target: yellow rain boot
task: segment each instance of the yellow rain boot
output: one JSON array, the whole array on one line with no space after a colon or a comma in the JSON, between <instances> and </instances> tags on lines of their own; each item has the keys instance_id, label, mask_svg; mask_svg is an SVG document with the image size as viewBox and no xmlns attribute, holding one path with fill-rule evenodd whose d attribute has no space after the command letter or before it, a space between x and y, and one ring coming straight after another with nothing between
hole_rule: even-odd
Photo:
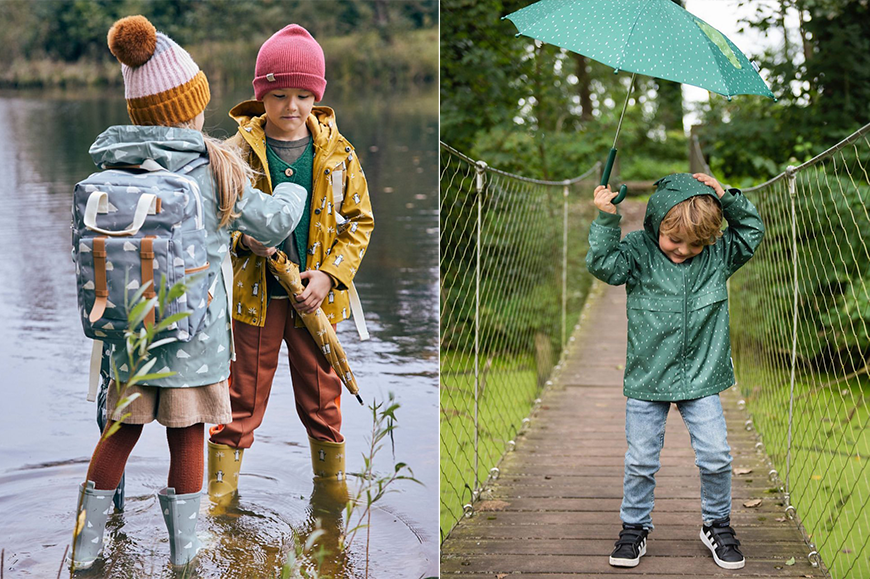
<instances>
[{"instance_id":1,"label":"yellow rain boot","mask_svg":"<svg viewBox=\"0 0 870 579\"><path fill-rule=\"evenodd\" d=\"M208 441L208 493L212 501L222 505L228 504L238 489L238 481L244 449L236 449L227 445L219 444Z\"/></svg>"},{"instance_id":2,"label":"yellow rain boot","mask_svg":"<svg viewBox=\"0 0 870 579\"><path fill-rule=\"evenodd\" d=\"M345 481L345 442L340 443L329 441L316 440L309 437L313 470L316 481L330 481L334 480L341 481Z\"/></svg>"},{"instance_id":3,"label":"yellow rain boot","mask_svg":"<svg viewBox=\"0 0 870 579\"><path fill-rule=\"evenodd\" d=\"M340 504L342 509L349 499L346 482L345 463L345 443L317 440L309 437L315 488L313 494L319 498L335 504Z\"/></svg>"}]
</instances>

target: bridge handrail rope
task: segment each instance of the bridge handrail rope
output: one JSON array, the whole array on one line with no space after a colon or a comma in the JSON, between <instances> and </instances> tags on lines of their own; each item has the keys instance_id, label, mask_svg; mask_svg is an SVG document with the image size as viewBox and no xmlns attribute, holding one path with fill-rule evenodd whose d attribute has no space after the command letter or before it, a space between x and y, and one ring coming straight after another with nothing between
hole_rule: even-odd
<instances>
[{"instance_id":1,"label":"bridge handrail rope","mask_svg":"<svg viewBox=\"0 0 870 579\"><path fill-rule=\"evenodd\" d=\"M568 329L579 314L587 286L581 278L588 275L583 264L588 228L592 218L591 192L600 174L601 162L575 178L558 181L535 180L494 168L441 142L441 456L441 531L443 540L463 515L472 515L489 482L497 478L500 461L515 441L567 342ZM572 187L584 194L571 195Z\"/></svg>"},{"instance_id":2,"label":"bridge handrail rope","mask_svg":"<svg viewBox=\"0 0 870 579\"><path fill-rule=\"evenodd\" d=\"M760 436L758 447L766 452L771 468L769 476L785 498L784 515L798 519L804 530L809 562L834 579L870 577L870 472L867 467L870 450L870 413L866 404L870 388L870 290L870 208L870 143L870 123L823 152L757 186L743 189L759 208L768 233L756 256L730 280L733 358L740 391L752 419L746 425ZM778 476L784 469L785 482Z\"/></svg>"},{"instance_id":3,"label":"bridge handrail rope","mask_svg":"<svg viewBox=\"0 0 870 579\"><path fill-rule=\"evenodd\" d=\"M518 181L534 184L549 186L556 186L573 185L587 180L598 171L601 169L602 164L599 160L591 168L581 175L566 180L558 181L550 181L534 179L522 176L497 169L488 165L484 165L486 172L500 175L514 179ZM482 161L476 161L443 142L440 143L441 148L446 150L459 157L472 165L477 165Z\"/></svg>"}]
</instances>

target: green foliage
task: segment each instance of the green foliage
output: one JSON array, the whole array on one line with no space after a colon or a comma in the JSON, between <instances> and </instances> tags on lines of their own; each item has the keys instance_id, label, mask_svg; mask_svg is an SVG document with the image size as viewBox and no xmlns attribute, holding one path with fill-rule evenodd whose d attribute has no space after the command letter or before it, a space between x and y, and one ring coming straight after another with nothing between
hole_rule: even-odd
<instances>
[{"instance_id":1,"label":"green foliage","mask_svg":"<svg viewBox=\"0 0 870 579\"><path fill-rule=\"evenodd\" d=\"M735 334L755 345L759 350L774 353L791 352L791 336L783 334L784 318L790 329L794 302L794 282L789 267L788 276L771 277L771 273L798 260L798 364L803 367L830 372L837 368L846 373L860 370L870 355L870 303L867 290L870 286L870 262L867 258L867 241L870 237L870 222L866 217L863 200L870 199L870 186L861 182L853 183L841 165L839 172L811 169L799 175L797 185L800 194L795 197L797 252L795 256L792 238L792 226L783 197L761 198L757 204L765 219L766 233L762 248L749 264L731 281L748 311L774 311L782 314L763 317L746 324L732 324ZM853 173L860 170L856 159L849 168ZM870 157L861 162L866 167Z\"/></svg>"},{"instance_id":2,"label":"green foliage","mask_svg":"<svg viewBox=\"0 0 870 579\"><path fill-rule=\"evenodd\" d=\"M397 491L394 487L396 482L405 480L419 484L424 484L414 477L411 467L403 462L394 463L388 474L378 474L375 469L375 459L388 439L394 451L393 434L397 427L396 411L401 407L395 400L395 396L391 391L386 402L373 401L369 407L372 418L372 429L367 441L369 445L367 451L363 455L364 466L361 472L350 474L358 479L359 485L347 505L344 521L345 527L341 541L342 549L347 550L361 529L366 531L366 577L368 577L368 555L370 539L371 517L372 509L386 494Z\"/></svg>"},{"instance_id":3,"label":"green foliage","mask_svg":"<svg viewBox=\"0 0 870 579\"><path fill-rule=\"evenodd\" d=\"M352 78L356 82L380 83L391 86L406 84L397 80L430 81L437 76L437 56L434 49L437 30L438 5L435 0L405 0L396 2L380 0L336 0L326 3L309 0L61 0L32 2L28 0L2 0L0 4L0 57L6 65L0 73L0 84L13 87L66 86L121 83L120 68L106 46L106 35L113 22L124 16L141 14L190 52L212 82L227 84L250 83L258 46L282 26L294 22L304 25L324 47L329 78ZM427 36L419 35L425 31L434 32Z\"/></svg>"},{"instance_id":4,"label":"green foliage","mask_svg":"<svg viewBox=\"0 0 870 579\"><path fill-rule=\"evenodd\" d=\"M865 0L797 0L758 11L746 24L764 33L783 26L781 11L783 5L794 6L802 16L801 27L798 31L801 44L788 43L755 57L779 102L774 104L762 98L737 98L730 102L712 100L702 110L704 125L699 132L702 147L714 172L729 179L732 183L757 184L778 174L789 164L799 164L870 121L870 6Z\"/></svg>"},{"instance_id":5,"label":"green foliage","mask_svg":"<svg viewBox=\"0 0 870 579\"><path fill-rule=\"evenodd\" d=\"M525 92L522 85L523 74L531 70L532 62L524 56L529 41L512 37L516 30L509 21L501 21L501 17L526 3L516 0L442 0L441 5L441 71L440 80L441 102L441 139L459 149L469 152L477 134L511 122L519 100Z\"/></svg>"}]
</instances>

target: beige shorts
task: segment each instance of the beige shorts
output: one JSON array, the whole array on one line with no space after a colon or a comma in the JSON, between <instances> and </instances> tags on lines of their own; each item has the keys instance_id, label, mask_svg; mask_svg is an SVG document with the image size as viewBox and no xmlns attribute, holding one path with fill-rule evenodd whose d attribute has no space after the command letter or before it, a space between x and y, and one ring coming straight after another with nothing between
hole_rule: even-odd
<instances>
[{"instance_id":1,"label":"beige shorts","mask_svg":"<svg viewBox=\"0 0 870 579\"><path fill-rule=\"evenodd\" d=\"M119 421L125 413L131 413L123 422L130 424L146 424L156 419L161 424L170 428L184 428L198 423L223 424L231 422L232 416L228 382L225 380L218 383L204 386L181 388L168 388L136 385L128 388L124 394L126 396L139 392L139 396L123 410L111 412L110 420ZM113 379L108 386L107 408L111 410L116 407L120 395Z\"/></svg>"}]
</instances>

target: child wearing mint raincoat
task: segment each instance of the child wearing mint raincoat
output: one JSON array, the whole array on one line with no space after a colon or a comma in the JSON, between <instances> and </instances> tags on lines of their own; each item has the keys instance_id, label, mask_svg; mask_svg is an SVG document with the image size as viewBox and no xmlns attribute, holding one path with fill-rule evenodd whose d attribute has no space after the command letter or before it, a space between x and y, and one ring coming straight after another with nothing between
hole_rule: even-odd
<instances>
[{"instance_id":1,"label":"child wearing mint raincoat","mask_svg":"<svg viewBox=\"0 0 870 579\"><path fill-rule=\"evenodd\" d=\"M106 430L116 427L116 431L100 440L90 461L86 481L81 485L71 561L72 569L89 568L101 554L105 525L112 508L112 498L144 424L156 420L165 426L171 456L167 487L156 493L169 535L170 560L175 565L185 565L195 557L201 545L195 533L203 478L204 423L222 423L232 419L228 381L232 340L227 281L222 266L229 251L231 230L242 230L264 243L277 243L293 231L304 209L304 191L291 184L277 188L268 196L250 186L251 172L237 150L202 134L203 113L210 96L207 80L189 54L140 15L119 20L108 33L109 48L122 64L128 110L133 125L109 127L91 146L90 153L97 167L150 166L176 173L183 168L201 192L204 242L192 243L185 251L207 254L206 269L195 273L219 280L206 310L204 326L189 341L160 344L147 354L154 360L153 373L171 372L169 377L145 380L122 391L115 384L127 382L131 369L124 344L114 344L113 358L117 374L108 389ZM141 175L142 191L148 190L150 168ZM126 408L118 409L119 400L138 394ZM185 203L196 203L191 194Z\"/></svg>"}]
</instances>

